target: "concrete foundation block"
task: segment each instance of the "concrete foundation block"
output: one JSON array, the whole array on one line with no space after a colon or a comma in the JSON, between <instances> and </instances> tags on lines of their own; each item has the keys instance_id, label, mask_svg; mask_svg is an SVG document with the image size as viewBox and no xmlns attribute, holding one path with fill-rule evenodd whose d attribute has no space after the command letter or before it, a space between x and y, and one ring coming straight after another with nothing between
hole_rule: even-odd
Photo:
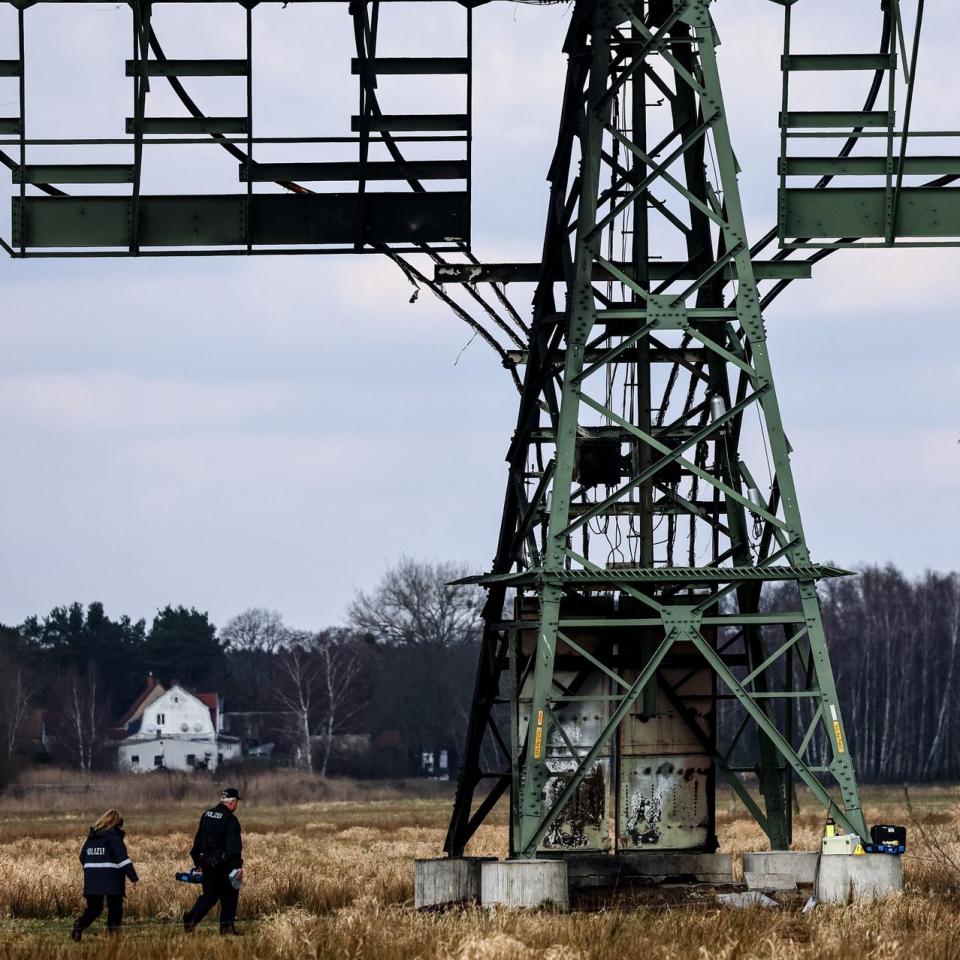
<instances>
[{"instance_id":1,"label":"concrete foundation block","mask_svg":"<svg viewBox=\"0 0 960 960\"><path fill-rule=\"evenodd\" d=\"M797 891L797 882L790 877L782 874L770 874L744 871L744 880L749 890L762 891Z\"/></svg>"},{"instance_id":2,"label":"concrete foundation block","mask_svg":"<svg viewBox=\"0 0 960 960\"><path fill-rule=\"evenodd\" d=\"M815 893L818 902L847 904L854 902L874 901L889 896L903 889L903 866L901 857L877 854L861 855L825 855L821 857Z\"/></svg>"},{"instance_id":3,"label":"concrete foundation block","mask_svg":"<svg viewBox=\"0 0 960 960\"><path fill-rule=\"evenodd\" d=\"M562 911L569 910L569 897L567 863L562 860L517 860L484 862L481 867L481 902L484 907L502 906L516 908L533 908L549 906Z\"/></svg>"},{"instance_id":4,"label":"concrete foundation block","mask_svg":"<svg viewBox=\"0 0 960 960\"><path fill-rule=\"evenodd\" d=\"M481 865L493 858L464 857L415 860L415 890L414 897L416 909L428 909L480 901L481 887Z\"/></svg>"},{"instance_id":5,"label":"concrete foundation block","mask_svg":"<svg viewBox=\"0 0 960 960\"><path fill-rule=\"evenodd\" d=\"M804 851L761 851L763 852L743 853L742 858L744 877L749 886L748 874L782 877L785 882L810 885L814 883L819 853Z\"/></svg>"}]
</instances>

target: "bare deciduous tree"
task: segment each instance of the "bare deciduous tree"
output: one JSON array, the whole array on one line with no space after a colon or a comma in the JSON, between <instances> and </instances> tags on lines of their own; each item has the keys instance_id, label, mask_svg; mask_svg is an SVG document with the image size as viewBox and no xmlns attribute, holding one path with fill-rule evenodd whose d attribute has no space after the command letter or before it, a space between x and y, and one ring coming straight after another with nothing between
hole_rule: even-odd
<instances>
[{"instance_id":1,"label":"bare deciduous tree","mask_svg":"<svg viewBox=\"0 0 960 960\"><path fill-rule=\"evenodd\" d=\"M466 576L467 570L455 564L426 562L403 558L397 566L386 573L376 589L369 593L358 593L348 612L352 627L370 637L380 648L374 678L378 712L387 724L385 731L400 733L416 771L424 755L443 753L455 757L463 741L470 704L470 693L476 673L477 649L482 630L481 611L485 599L484 590L472 584L452 583Z\"/></svg>"},{"instance_id":2,"label":"bare deciduous tree","mask_svg":"<svg viewBox=\"0 0 960 960\"><path fill-rule=\"evenodd\" d=\"M276 611L263 608L249 608L228 621L220 631L221 642L228 651L259 651L269 654L275 654L289 639L289 631L283 622L282 616Z\"/></svg>"},{"instance_id":3,"label":"bare deciduous tree","mask_svg":"<svg viewBox=\"0 0 960 960\"><path fill-rule=\"evenodd\" d=\"M291 631L287 628L278 612L261 608L250 608L229 620L219 633L220 639L225 648L227 669L235 704L240 703L240 709L262 711L270 708L276 679L277 654L291 640Z\"/></svg>"},{"instance_id":4,"label":"bare deciduous tree","mask_svg":"<svg viewBox=\"0 0 960 960\"><path fill-rule=\"evenodd\" d=\"M370 593L359 592L347 611L351 624L357 629L371 635L375 641L395 645L418 645L448 648L470 644L478 638L480 628L479 613L484 598L483 591L475 585L451 583L466 576L468 571L458 565L447 563L435 563L402 558L396 567L387 572L376 589Z\"/></svg>"}]
</instances>

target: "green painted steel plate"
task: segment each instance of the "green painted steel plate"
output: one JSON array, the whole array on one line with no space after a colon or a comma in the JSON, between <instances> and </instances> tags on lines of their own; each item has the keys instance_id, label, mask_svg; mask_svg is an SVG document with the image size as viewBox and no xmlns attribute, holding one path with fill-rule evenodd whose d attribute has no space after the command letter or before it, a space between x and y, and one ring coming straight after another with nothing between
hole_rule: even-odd
<instances>
[{"instance_id":1,"label":"green painted steel plate","mask_svg":"<svg viewBox=\"0 0 960 960\"><path fill-rule=\"evenodd\" d=\"M140 199L138 243L141 247L279 245L349 244L361 239L367 243L433 242L469 238L469 195L465 192L418 193L318 194L193 195L179 196L145 196ZM130 247L134 200L120 196L31 197L13 199L13 246L31 249L72 248L121 248Z\"/></svg>"},{"instance_id":2,"label":"green painted steel plate","mask_svg":"<svg viewBox=\"0 0 960 960\"><path fill-rule=\"evenodd\" d=\"M851 238L856 239L883 238L886 232L887 192L883 187L845 187L836 189L788 188L781 192L781 237L818 239ZM960 238L960 189L912 187L904 187L900 192L893 232L897 238Z\"/></svg>"}]
</instances>

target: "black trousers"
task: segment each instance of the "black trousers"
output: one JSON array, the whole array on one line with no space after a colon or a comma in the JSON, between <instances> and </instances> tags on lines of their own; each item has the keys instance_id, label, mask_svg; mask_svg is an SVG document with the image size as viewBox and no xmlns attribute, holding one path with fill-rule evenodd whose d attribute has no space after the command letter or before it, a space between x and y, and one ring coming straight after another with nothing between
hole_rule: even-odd
<instances>
[{"instance_id":1,"label":"black trousers","mask_svg":"<svg viewBox=\"0 0 960 960\"><path fill-rule=\"evenodd\" d=\"M202 893L184 919L191 924L198 924L219 901L220 907L220 928L224 929L235 922L239 893L231 884L229 878L229 871L217 871L208 873L205 869L203 876Z\"/></svg>"},{"instance_id":2,"label":"black trousers","mask_svg":"<svg viewBox=\"0 0 960 960\"><path fill-rule=\"evenodd\" d=\"M123 895L85 895L87 905L86 909L75 922L75 927L81 930L88 928L102 913L105 899L107 906L107 930L117 929L121 926L123 913Z\"/></svg>"}]
</instances>

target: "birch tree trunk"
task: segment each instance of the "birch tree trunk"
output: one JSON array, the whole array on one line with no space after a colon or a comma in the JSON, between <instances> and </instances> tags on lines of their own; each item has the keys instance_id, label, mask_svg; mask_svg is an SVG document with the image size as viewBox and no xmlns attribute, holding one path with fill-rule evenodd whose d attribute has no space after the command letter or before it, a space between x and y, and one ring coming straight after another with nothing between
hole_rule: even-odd
<instances>
[{"instance_id":1,"label":"birch tree trunk","mask_svg":"<svg viewBox=\"0 0 960 960\"><path fill-rule=\"evenodd\" d=\"M934 734L921 773L923 778L932 777L937 768L936 761L937 754L945 738L949 713L954 699L950 694L953 688L956 671L957 649L960 638L960 577L953 575L946 581L949 585L947 591L949 654L943 693L940 697L940 705Z\"/></svg>"}]
</instances>

